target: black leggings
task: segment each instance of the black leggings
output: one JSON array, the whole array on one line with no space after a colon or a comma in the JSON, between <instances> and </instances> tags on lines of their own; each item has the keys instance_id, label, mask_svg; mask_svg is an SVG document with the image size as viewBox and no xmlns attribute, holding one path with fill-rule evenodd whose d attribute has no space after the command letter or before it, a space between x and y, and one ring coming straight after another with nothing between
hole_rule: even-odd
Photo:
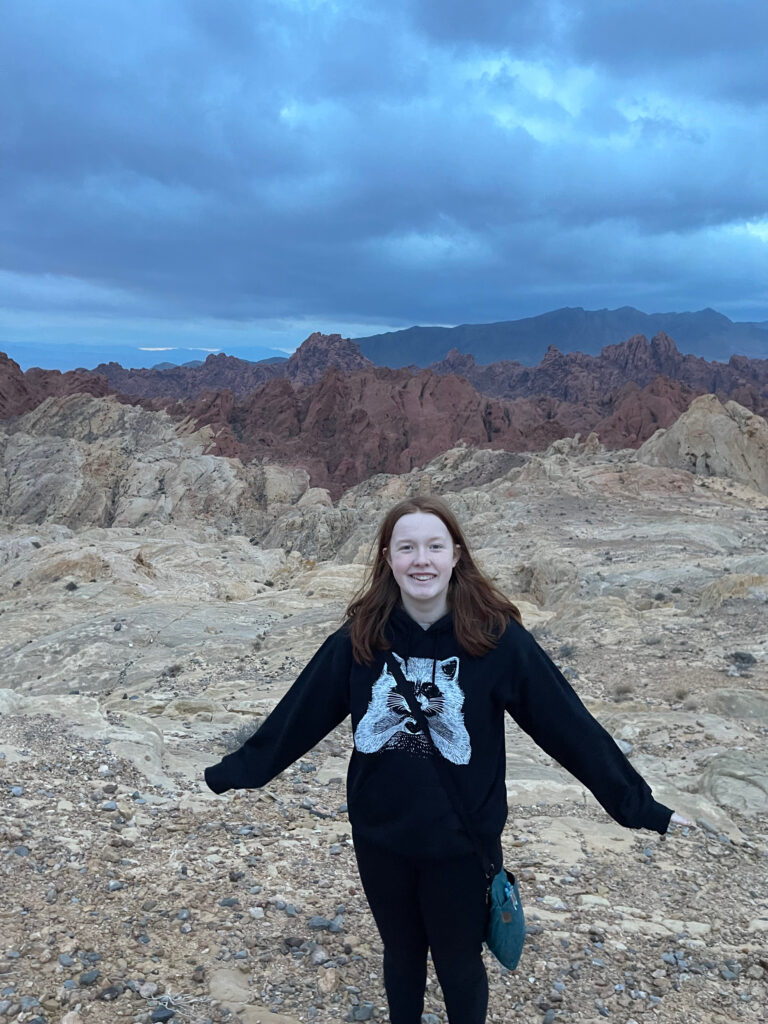
<instances>
[{"instance_id":1,"label":"black leggings","mask_svg":"<svg viewBox=\"0 0 768 1024\"><path fill-rule=\"evenodd\" d=\"M423 860L399 855L355 837L354 846L363 887L384 945L384 981L389 1007L391 1024L420 1024L424 1003L428 947L442 989L450 1024L485 1024L488 1000L488 982L481 954L487 915L486 894L487 882L476 854L443 860Z\"/></svg>"}]
</instances>

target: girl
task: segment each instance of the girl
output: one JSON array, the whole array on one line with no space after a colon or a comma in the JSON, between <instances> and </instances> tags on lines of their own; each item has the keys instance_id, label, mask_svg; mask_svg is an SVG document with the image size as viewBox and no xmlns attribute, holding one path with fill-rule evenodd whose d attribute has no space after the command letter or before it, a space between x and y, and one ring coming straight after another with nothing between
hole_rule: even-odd
<instances>
[{"instance_id":1,"label":"girl","mask_svg":"<svg viewBox=\"0 0 768 1024\"><path fill-rule=\"evenodd\" d=\"M207 784L216 793L265 785L351 714L354 743L347 776L348 808L360 878L384 945L384 980L392 1024L419 1024L423 1010L428 949L442 988L450 1024L484 1024L489 990L481 953L487 913L487 882L476 844L498 871L501 864L500 836L506 819L504 712L508 712L536 743L582 782L616 821L627 827L666 832L670 822L690 824L654 799L650 789L521 623L519 611L475 565L458 522L444 502L430 495L402 500L386 514L379 531L373 567L365 585L347 608L345 624L328 638L262 726L241 748L204 772ZM445 759L475 831L475 843L467 835L436 769L435 756ZM399 688L409 684L427 719L434 748L425 737ZM385 658L395 661L405 678L400 684Z\"/></svg>"}]
</instances>

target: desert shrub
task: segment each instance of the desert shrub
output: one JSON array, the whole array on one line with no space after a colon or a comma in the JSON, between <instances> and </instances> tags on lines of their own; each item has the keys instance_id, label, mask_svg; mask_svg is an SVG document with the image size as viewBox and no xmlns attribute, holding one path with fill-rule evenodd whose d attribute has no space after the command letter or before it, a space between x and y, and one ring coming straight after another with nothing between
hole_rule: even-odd
<instances>
[{"instance_id":1,"label":"desert shrub","mask_svg":"<svg viewBox=\"0 0 768 1024\"><path fill-rule=\"evenodd\" d=\"M232 753L241 747L255 732L256 726L253 722L247 721L239 725L234 729L224 734L222 738L227 753Z\"/></svg>"}]
</instances>

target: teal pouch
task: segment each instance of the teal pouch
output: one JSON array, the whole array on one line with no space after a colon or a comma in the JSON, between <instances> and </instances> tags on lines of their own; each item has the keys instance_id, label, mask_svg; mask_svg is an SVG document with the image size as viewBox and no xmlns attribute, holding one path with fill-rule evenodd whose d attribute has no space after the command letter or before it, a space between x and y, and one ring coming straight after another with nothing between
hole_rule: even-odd
<instances>
[{"instance_id":1,"label":"teal pouch","mask_svg":"<svg viewBox=\"0 0 768 1024\"><path fill-rule=\"evenodd\" d=\"M485 941L489 949L503 966L511 970L516 968L520 960L525 939L525 922L523 909L515 876L502 868L494 877L489 890L489 917Z\"/></svg>"}]
</instances>

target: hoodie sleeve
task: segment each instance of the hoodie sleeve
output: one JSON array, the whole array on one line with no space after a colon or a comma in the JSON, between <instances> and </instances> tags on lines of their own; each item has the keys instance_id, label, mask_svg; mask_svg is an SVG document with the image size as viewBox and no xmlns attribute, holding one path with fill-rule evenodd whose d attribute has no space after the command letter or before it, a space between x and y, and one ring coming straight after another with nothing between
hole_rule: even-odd
<instances>
[{"instance_id":1,"label":"hoodie sleeve","mask_svg":"<svg viewBox=\"0 0 768 1024\"><path fill-rule=\"evenodd\" d=\"M665 834L673 811L654 799L650 787L630 763L610 735L587 710L569 683L529 633L515 623L511 623L507 635L513 646L513 663L505 703L506 709L520 726L541 748L587 787L610 816L623 826L631 828L645 828Z\"/></svg>"},{"instance_id":2,"label":"hoodie sleeve","mask_svg":"<svg viewBox=\"0 0 768 1024\"><path fill-rule=\"evenodd\" d=\"M264 785L313 747L349 715L349 679L352 661L351 646L345 632L341 630L329 636L288 691L257 731L236 751L224 757L220 762L205 769L205 782L213 792L219 794L231 789L257 788Z\"/></svg>"}]
</instances>

